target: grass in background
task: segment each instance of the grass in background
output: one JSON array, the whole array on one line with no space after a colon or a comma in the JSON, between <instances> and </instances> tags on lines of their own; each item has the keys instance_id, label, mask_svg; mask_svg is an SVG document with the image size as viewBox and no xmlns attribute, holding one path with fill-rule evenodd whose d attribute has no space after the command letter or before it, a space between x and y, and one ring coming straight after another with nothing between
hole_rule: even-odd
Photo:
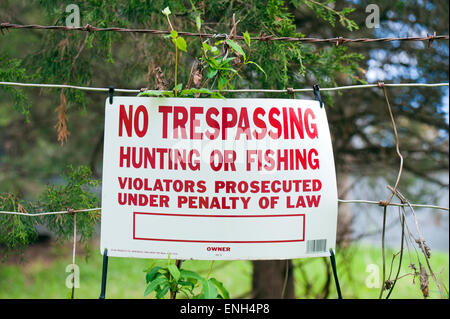
<instances>
[{"instance_id":1,"label":"grass in background","mask_svg":"<svg viewBox=\"0 0 450 319\"><path fill-rule=\"evenodd\" d=\"M59 246L52 245L47 248L47 255L28 258L22 263L8 261L0 265L0 298L21 298L40 299L67 298L71 290L65 287L66 278L70 274L65 272L66 266L71 264L71 245ZM381 283L381 252L379 248L353 245L346 252L344 261L338 250L336 255L339 278L344 298L378 298L379 289L366 287L366 280L369 274L366 270L367 265L374 264L379 266ZM165 264L167 260L132 259L124 258L109 258L106 298L144 298L145 282L145 269L154 264ZM232 298L246 298L250 296L252 267L250 261L215 261L211 276L220 280L229 291ZM326 264L328 257L294 260L297 298L315 298L319 296L318 292L326 280ZM97 249L98 245L93 244L91 254L88 259L78 255L76 262L80 269L80 288L75 290L75 298L98 298L100 293L102 258ZM398 281L390 298L422 298L418 277L413 284L413 276L408 276ZM438 279L448 288L449 284L449 253L434 252L430 261ZM188 260L183 262L182 268L196 271L206 276L211 261L198 261ZM430 276L430 298L439 298L439 292ZM410 272L408 255L405 251L406 257L403 261L401 275ZM332 278L329 298L337 298L334 282ZM387 270L389 268L393 251L387 250ZM306 282L302 273L308 276L311 287L305 287Z\"/></svg>"},{"instance_id":2,"label":"grass in background","mask_svg":"<svg viewBox=\"0 0 450 319\"><path fill-rule=\"evenodd\" d=\"M34 256L31 260L26 253L24 263L17 262L13 264L9 261L0 265L0 299L55 299L68 298L71 291L65 285L66 278L71 274L65 272L66 266L72 263L71 248L70 244L62 246L52 244L44 254ZM110 257L108 263L108 273L106 291L106 298L129 299L144 298L144 292L146 287L144 269L154 265L165 265L167 260L119 258ZM213 270L210 277L214 277L223 283L230 292L232 298L245 297L251 288L251 261L215 261ZM81 253L77 254L76 263L80 269L80 288L75 289L75 298L81 298L85 299L98 298L100 294L102 263L102 257L98 250L98 244L92 244L90 248L90 253L87 259ZM187 260L182 263L182 268L196 271L205 277L208 272L211 262Z\"/></svg>"},{"instance_id":3,"label":"grass in background","mask_svg":"<svg viewBox=\"0 0 450 319\"><path fill-rule=\"evenodd\" d=\"M381 249L371 246L355 244L351 246L342 254L337 249L336 256L337 270L339 278L341 290L343 298L374 299L378 299L381 288L371 288L367 287L366 282L370 274L368 266L373 265L378 266L379 274L379 283L382 284L382 262ZM319 288L323 286L326 280L326 267L323 258L312 258L310 259L300 259L294 261L295 269L295 277L297 281L296 288L296 293L298 299L304 296L311 298L317 297ZM420 282L419 277L407 276L398 280L389 299L422 299L423 295L420 289ZM449 254L445 252L432 252L430 263L433 270L442 287L444 291L449 288ZM402 265L399 277L413 271L409 267L410 262L407 250L404 250ZM429 276L429 298L440 298L440 293L431 276ZM393 254L398 251L386 248L386 279L388 279ZM333 277L330 291L329 298L337 298L337 294ZM391 280L394 279L397 271L399 256L394 261ZM305 280L302 273L309 275L308 279L312 284L308 292L305 286ZM425 260L421 257L421 262L428 271ZM415 258L413 261L418 270L420 270ZM385 291L383 295L384 297L388 294ZM303 281L303 285L297 282Z\"/></svg>"}]
</instances>

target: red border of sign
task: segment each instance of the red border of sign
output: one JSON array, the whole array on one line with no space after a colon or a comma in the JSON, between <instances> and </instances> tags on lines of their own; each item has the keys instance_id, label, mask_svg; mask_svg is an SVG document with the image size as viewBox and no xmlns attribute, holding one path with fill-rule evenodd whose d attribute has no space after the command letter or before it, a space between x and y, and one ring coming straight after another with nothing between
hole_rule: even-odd
<instances>
[{"instance_id":1,"label":"red border of sign","mask_svg":"<svg viewBox=\"0 0 450 319\"><path fill-rule=\"evenodd\" d=\"M133 239L136 240L162 241L179 242L207 243L275 243L298 242L303 242L305 239L305 214L295 214L273 215L206 215L184 214L155 213L141 212L133 212ZM145 215L155 215L172 216L195 217L210 217L214 218L227 217L239 218L266 217L288 217L299 216L303 217L303 235L301 239L285 240L263 241L219 241L197 240L166 239L154 238L148 238L136 237L135 232L135 218L136 214Z\"/></svg>"}]
</instances>

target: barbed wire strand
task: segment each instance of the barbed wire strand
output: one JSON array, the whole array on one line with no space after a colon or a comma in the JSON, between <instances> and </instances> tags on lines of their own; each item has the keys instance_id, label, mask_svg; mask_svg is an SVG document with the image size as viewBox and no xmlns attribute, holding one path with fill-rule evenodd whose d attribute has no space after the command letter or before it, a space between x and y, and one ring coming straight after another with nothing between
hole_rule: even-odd
<instances>
[{"instance_id":1,"label":"barbed wire strand","mask_svg":"<svg viewBox=\"0 0 450 319\"><path fill-rule=\"evenodd\" d=\"M276 37L272 35L263 35L255 37L251 37L251 40L262 41L283 41L292 42L315 43L332 43L336 45L340 45L348 43L365 43L403 41L429 41L429 47L431 43L436 40L449 40L449 35L437 35L434 33L430 35L415 37L395 37L373 38L347 38L343 37L325 38L303 37ZM84 26L77 27L28 24L30 25L14 24L8 22L0 23L0 31L12 29L24 29L45 30L68 31L101 32L144 33L154 35L165 35L170 34L170 30L160 30L136 28L126 28L112 27L100 28L87 24ZM216 34L180 31L177 33L181 36L188 36L206 38L230 38L236 40L244 40L244 36L233 34Z\"/></svg>"},{"instance_id":2,"label":"barbed wire strand","mask_svg":"<svg viewBox=\"0 0 450 319\"><path fill-rule=\"evenodd\" d=\"M96 211L101 211L101 208L89 208L91 209L86 209L72 210L51 212L35 213L28 213L5 211L0 211L0 214L23 215L22 216L36 217L46 215L66 214L75 213L91 212ZM447 211L449 211L449 208L441 206L434 205L428 204L415 204L389 203L388 207L389 206L406 207L426 208ZM350 200L338 199L339 204L340 203L365 204L383 206L387 204L383 201L361 200Z\"/></svg>"},{"instance_id":3,"label":"barbed wire strand","mask_svg":"<svg viewBox=\"0 0 450 319\"><path fill-rule=\"evenodd\" d=\"M78 86L74 85L58 84L29 83L13 82L8 82L0 81L0 85L28 87L53 88L62 88L102 92L109 92L109 88ZM298 89L289 88L285 89L250 89L216 90L211 90L212 92L233 93L283 93L306 92L313 92L313 88L304 88ZM448 82L443 83L398 83L384 84L385 87L440 87L449 86ZM360 89L375 88L379 87L379 84L362 84L360 85L354 85L324 88L320 88L321 91L334 91L356 89ZM115 88L113 91L123 93L139 93L143 90L137 89L125 89ZM168 91L156 90L151 91L167 92Z\"/></svg>"}]
</instances>

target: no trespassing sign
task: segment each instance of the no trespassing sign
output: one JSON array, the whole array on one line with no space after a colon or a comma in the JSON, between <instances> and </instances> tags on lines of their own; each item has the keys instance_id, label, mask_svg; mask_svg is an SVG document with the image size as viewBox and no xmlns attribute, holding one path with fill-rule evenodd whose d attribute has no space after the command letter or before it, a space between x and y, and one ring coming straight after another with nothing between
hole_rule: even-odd
<instances>
[{"instance_id":1,"label":"no trespassing sign","mask_svg":"<svg viewBox=\"0 0 450 319\"><path fill-rule=\"evenodd\" d=\"M335 246L337 214L337 190L332 145L325 111L317 101L289 99L218 99L114 97L112 105L106 100L102 196L101 251L108 249L108 256L171 259L285 259L324 256L329 256L329 249Z\"/></svg>"}]
</instances>

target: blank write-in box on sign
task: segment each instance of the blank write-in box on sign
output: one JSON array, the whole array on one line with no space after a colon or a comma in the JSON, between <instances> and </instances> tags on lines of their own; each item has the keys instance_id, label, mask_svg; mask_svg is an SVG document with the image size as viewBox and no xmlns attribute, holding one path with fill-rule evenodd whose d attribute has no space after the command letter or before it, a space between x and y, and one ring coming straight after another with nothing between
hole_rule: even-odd
<instances>
[{"instance_id":1,"label":"blank write-in box on sign","mask_svg":"<svg viewBox=\"0 0 450 319\"><path fill-rule=\"evenodd\" d=\"M268 243L301 242L305 240L305 214L253 215L234 215L226 214L222 215L153 213L143 212L133 212L133 239L138 240L203 243Z\"/></svg>"}]
</instances>

